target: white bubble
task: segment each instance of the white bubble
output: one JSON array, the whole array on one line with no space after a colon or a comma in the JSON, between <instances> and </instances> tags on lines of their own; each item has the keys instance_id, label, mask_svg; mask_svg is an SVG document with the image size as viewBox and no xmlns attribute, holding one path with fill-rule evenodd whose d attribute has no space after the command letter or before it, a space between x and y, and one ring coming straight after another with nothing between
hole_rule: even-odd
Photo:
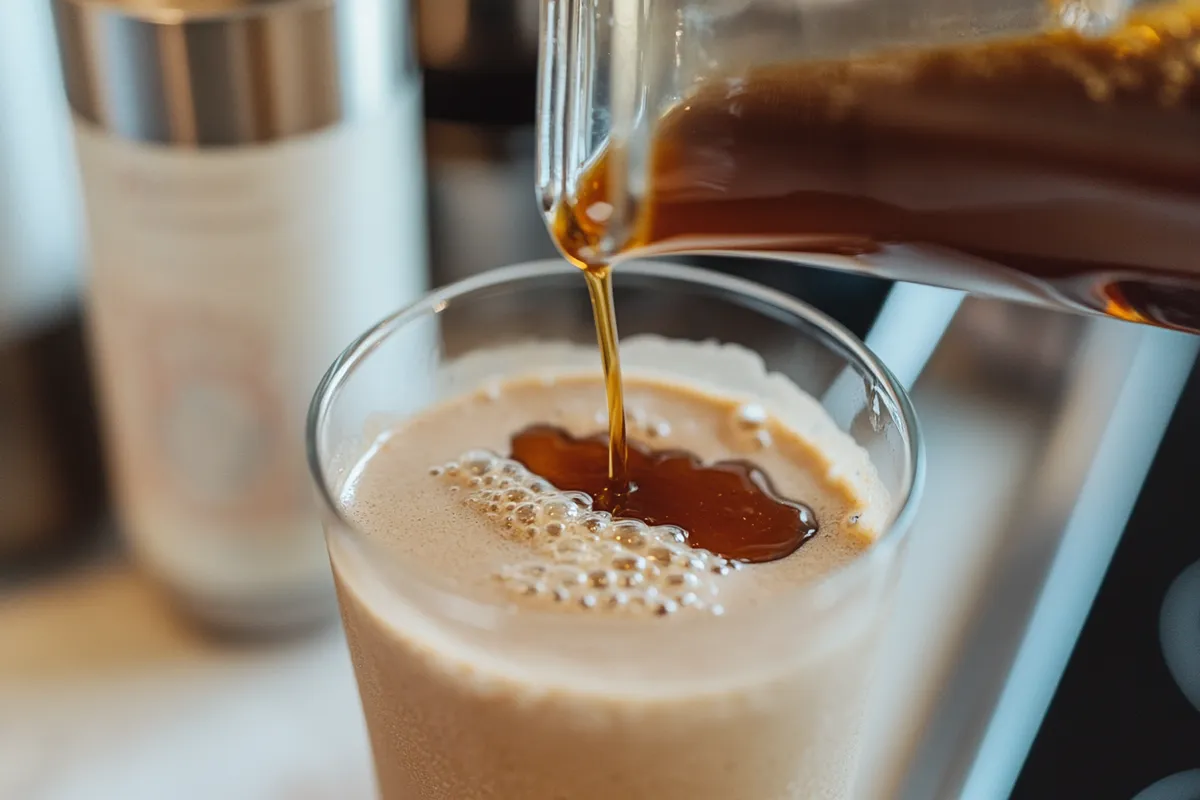
<instances>
[{"instance_id":1,"label":"white bubble","mask_svg":"<svg viewBox=\"0 0 1200 800\"><path fill-rule=\"evenodd\" d=\"M607 588L615 582L615 575L609 570L601 570L593 570L588 576L590 584L596 588Z\"/></svg>"},{"instance_id":2,"label":"white bubble","mask_svg":"<svg viewBox=\"0 0 1200 800\"><path fill-rule=\"evenodd\" d=\"M645 547L647 543L646 528L644 524L634 520L623 520L613 524L610 531L611 538L625 547L634 550L639 550Z\"/></svg>"},{"instance_id":3,"label":"white bubble","mask_svg":"<svg viewBox=\"0 0 1200 800\"><path fill-rule=\"evenodd\" d=\"M580 516L580 510L578 506L569 500L558 498L547 500L541 504L540 510L542 518L547 520L564 522L574 520Z\"/></svg>"},{"instance_id":4,"label":"white bubble","mask_svg":"<svg viewBox=\"0 0 1200 800\"><path fill-rule=\"evenodd\" d=\"M479 450L469 452L460 459L460 465L463 471L472 476L481 476L490 470L495 465L496 457L488 451Z\"/></svg>"},{"instance_id":5,"label":"white bubble","mask_svg":"<svg viewBox=\"0 0 1200 800\"><path fill-rule=\"evenodd\" d=\"M752 430L764 426L768 420L766 409L758 403L745 403L737 407L734 412L734 420L736 425L743 430Z\"/></svg>"},{"instance_id":6,"label":"white bubble","mask_svg":"<svg viewBox=\"0 0 1200 800\"><path fill-rule=\"evenodd\" d=\"M543 531L550 537L561 537L565 530L565 527L562 523L556 522L549 522L543 527Z\"/></svg>"},{"instance_id":7,"label":"white bubble","mask_svg":"<svg viewBox=\"0 0 1200 800\"><path fill-rule=\"evenodd\" d=\"M536 520L538 515L538 508L532 503L525 502L519 505L514 509L513 514L514 518L523 523L530 524Z\"/></svg>"},{"instance_id":8,"label":"white bubble","mask_svg":"<svg viewBox=\"0 0 1200 800\"><path fill-rule=\"evenodd\" d=\"M638 555L630 553L623 553L614 556L611 563L614 569L624 572L640 572L646 568L646 559Z\"/></svg>"},{"instance_id":9,"label":"white bubble","mask_svg":"<svg viewBox=\"0 0 1200 800\"><path fill-rule=\"evenodd\" d=\"M645 582L645 576L639 572L628 572L620 576L619 582L622 587L631 588L639 586Z\"/></svg>"},{"instance_id":10,"label":"white bubble","mask_svg":"<svg viewBox=\"0 0 1200 800\"><path fill-rule=\"evenodd\" d=\"M582 524L589 533L598 534L604 531L611 521L610 515L606 512L594 512L583 517Z\"/></svg>"},{"instance_id":11,"label":"white bubble","mask_svg":"<svg viewBox=\"0 0 1200 800\"><path fill-rule=\"evenodd\" d=\"M696 586L699 582L698 576L691 572L671 572L666 575L666 583L677 586Z\"/></svg>"},{"instance_id":12,"label":"white bubble","mask_svg":"<svg viewBox=\"0 0 1200 800\"><path fill-rule=\"evenodd\" d=\"M656 535L663 539L681 544L686 543L688 536L687 532L678 526L667 525L656 526L653 530Z\"/></svg>"},{"instance_id":13,"label":"white bubble","mask_svg":"<svg viewBox=\"0 0 1200 800\"><path fill-rule=\"evenodd\" d=\"M675 552L670 547L663 545L658 545L651 548L647 551L646 556L650 561L662 566L666 566L671 563Z\"/></svg>"}]
</instances>

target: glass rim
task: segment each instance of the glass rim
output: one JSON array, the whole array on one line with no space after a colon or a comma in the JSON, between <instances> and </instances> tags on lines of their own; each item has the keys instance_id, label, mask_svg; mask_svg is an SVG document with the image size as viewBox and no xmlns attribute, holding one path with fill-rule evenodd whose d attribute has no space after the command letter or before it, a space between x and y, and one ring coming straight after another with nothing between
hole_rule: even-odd
<instances>
[{"instance_id":1,"label":"glass rim","mask_svg":"<svg viewBox=\"0 0 1200 800\"><path fill-rule=\"evenodd\" d=\"M669 262L629 260L614 266L614 284L623 274L679 281L723 291L737 298L754 300L791 314L831 338L844 350L849 363L858 362L874 379L894 411L906 449L902 502L893 502L893 508L867 549L848 563L801 587L797 591L834 590L853 581L895 550L904 539L917 512L925 478L925 449L914 406L896 377L860 339L829 315L794 297L752 281L703 268ZM350 343L331 364L317 386L308 409L305 427L305 448L310 478L315 483L323 514L332 515L337 524L358 538L366 537L346 515L331 492L322 458L320 435L344 384L377 347L412 321L444 311L456 299L505 284L518 284L546 276L576 274L579 269L563 259L543 259L490 269L431 291L378 322Z\"/></svg>"}]
</instances>

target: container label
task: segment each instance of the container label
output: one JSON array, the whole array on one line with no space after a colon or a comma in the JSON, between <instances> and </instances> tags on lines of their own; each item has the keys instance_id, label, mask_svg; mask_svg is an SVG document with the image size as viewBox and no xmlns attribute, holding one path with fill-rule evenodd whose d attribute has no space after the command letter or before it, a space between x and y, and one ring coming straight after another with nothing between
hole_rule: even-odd
<instances>
[{"instance_id":1,"label":"container label","mask_svg":"<svg viewBox=\"0 0 1200 800\"><path fill-rule=\"evenodd\" d=\"M303 423L310 398L323 371L355 336L426 289L425 226L418 87L414 85L387 115L268 145L193 151L116 139L77 119L76 129L90 239L89 309L113 470L125 526L136 547L171 579L205 590L265 589L276 579L286 582L327 570L305 470Z\"/></svg>"}]
</instances>

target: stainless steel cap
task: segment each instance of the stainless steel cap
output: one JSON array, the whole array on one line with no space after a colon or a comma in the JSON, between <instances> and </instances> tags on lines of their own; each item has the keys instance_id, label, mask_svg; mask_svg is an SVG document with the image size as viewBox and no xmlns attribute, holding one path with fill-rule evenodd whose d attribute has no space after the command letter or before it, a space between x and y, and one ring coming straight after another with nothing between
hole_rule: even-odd
<instances>
[{"instance_id":1,"label":"stainless steel cap","mask_svg":"<svg viewBox=\"0 0 1200 800\"><path fill-rule=\"evenodd\" d=\"M414 81L417 71L406 0L52 0L68 100L77 115L116 135L139 141L198 147L216 147L277 140L377 113L389 105L401 87Z\"/></svg>"}]
</instances>

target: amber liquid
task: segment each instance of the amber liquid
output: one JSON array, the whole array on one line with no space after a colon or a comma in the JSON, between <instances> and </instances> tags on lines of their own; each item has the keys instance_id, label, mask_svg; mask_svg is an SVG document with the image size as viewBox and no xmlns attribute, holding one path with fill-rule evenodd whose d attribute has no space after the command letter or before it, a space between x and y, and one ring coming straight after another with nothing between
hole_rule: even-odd
<instances>
[{"instance_id":1,"label":"amber liquid","mask_svg":"<svg viewBox=\"0 0 1200 800\"><path fill-rule=\"evenodd\" d=\"M610 452L606 435L577 438L554 426L538 425L519 432L512 439L512 457L562 490L586 492L593 497L593 508L611 512L614 517L638 519L651 525L675 525L688 532L688 543L740 562L752 563L776 560L791 554L818 531L817 522L811 507L778 496L766 475L752 463L738 460L704 464L693 454L680 450L654 451L630 444L627 451L625 491L615 492L605 464Z\"/></svg>"},{"instance_id":2,"label":"amber liquid","mask_svg":"<svg viewBox=\"0 0 1200 800\"><path fill-rule=\"evenodd\" d=\"M764 472L747 461L726 461L708 465L692 454L681 450L651 451L629 444L627 437L611 266L578 263L587 281L602 360L607 403L608 433L579 439L553 426L534 426L513 436L511 456L562 490L587 492L593 499L593 508L611 513L615 518L632 518L654 525L675 525L687 532L688 543L737 562L751 563L785 558L818 532L814 511L804 504L778 496Z\"/></svg>"},{"instance_id":3,"label":"amber liquid","mask_svg":"<svg viewBox=\"0 0 1200 800\"><path fill-rule=\"evenodd\" d=\"M688 533L688 543L737 562L753 563L781 559L795 551L819 531L815 515L808 505L778 496L765 473L748 461L725 461L709 465L683 450L651 451L630 444L627 438L617 330L612 288L612 267L575 262L583 269L589 291L604 373L608 423L608 433L579 439L553 426L534 426L513 436L511 456L561 490L587 492L593 499L593 509L610 512L615 518L633 518L651 525L675 525Z\"/></svg>"},{"instance_id":4,"label":"amber liquid","mask_svg":"<svg viewBox=\"0 0 1200 800\"><path fill-rule=\"evenodd\" d=\"M588 286L601 356L606 391L608 423L607 472L607 484L603 488L603 498L593 495L600 502L614 504L629 491L628 464L628 449L616 319L613 300L611 267L604 266L599 268L584 268Z\"/></svg>"},{"instance_id":5,"label":"amber liquid","mask_svg":"<svg viewBox=\"0 0 1200 800\"><path fill-rule=\"evenodd\" d=\"M643 253L719 251L773 254L801 261L1083 310L1195 332L1200 325L1200 3L1188 0L1138 13L1122 28L1098 38L1062 31L1021 39L892 52L852 61L783 63L704 81L659 121L653 136L647 183L631 227L609 230L607 215L587 212L610 197L608 163L603 154L584 176L571 203L559 207L553 228L562 249L584 263ZM621 243L604 253L603 241Z\"/></svg>"}]
</instances>

